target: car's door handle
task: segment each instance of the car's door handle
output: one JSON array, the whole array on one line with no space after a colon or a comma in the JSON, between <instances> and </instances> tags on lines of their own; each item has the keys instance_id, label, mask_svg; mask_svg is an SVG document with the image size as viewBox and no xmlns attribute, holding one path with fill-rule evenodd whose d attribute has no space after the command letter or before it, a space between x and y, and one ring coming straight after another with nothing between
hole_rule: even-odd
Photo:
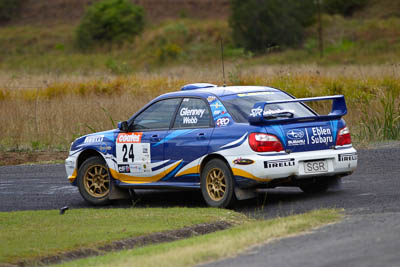
<instances>
[{"instance_id":1,"label":"car's door handle","mask_svg":"<svg viewBox=\"0 0 400 267\"><path fill-rule=\"evenodd\" d=\"M152 135L150 139L151 141L158 142L162 139L161 138L160 139L158 135Z\"/></svg>"},{"instance_id":2,"label":"car's door handle","mask_svg":"<svg viewBox=\"0 0 400 267\"><path fill-rule=\"evenodd\" d=\"M204 133L199 133L197 136L198 139L206 139L206 134Z\"/></svg>"}]
</instances>

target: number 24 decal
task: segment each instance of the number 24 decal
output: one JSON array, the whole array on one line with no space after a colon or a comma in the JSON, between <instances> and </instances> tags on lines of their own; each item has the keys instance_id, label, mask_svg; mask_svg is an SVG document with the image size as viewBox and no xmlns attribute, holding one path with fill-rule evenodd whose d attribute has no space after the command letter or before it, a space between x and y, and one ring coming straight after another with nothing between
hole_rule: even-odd
<instances>
[{"instance_id":1,"label":"number 24 decal","mask_svg":"<svg viewBox=\"0 0 400 267\"><path fill-rule=\"evenodd\" d=\"M128 150L128 146L129 145L125 144L122 146L122 150L124 154L123 157L123 162L128 162L130 159L132 163L133 161L134 163L134 157L133 146L131 143L129 146L129 153Z\"/></svg>"}]
</instances>

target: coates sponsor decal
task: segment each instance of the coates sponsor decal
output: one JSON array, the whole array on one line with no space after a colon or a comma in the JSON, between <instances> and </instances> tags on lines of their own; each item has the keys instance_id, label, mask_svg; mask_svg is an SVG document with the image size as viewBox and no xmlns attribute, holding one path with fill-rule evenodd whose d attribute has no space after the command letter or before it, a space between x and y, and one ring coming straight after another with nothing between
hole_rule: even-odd
<instances>
[{"instance_id":1,"label":"coates sponsor decal","mask_svg":"<svg viewBox=\"0 0 400 267\"><path fill-rule=\"evenodd\" d=\"M264 161L264 168L277 168L286 167L295 166L295 159L291 158L293 159L286 159L276 160Z\"/></svg>"},{"instance_id":2,"label":"coates sponsor decal","mask_svg":"<svg viewBox=\"0 0 400 267\"><path fill-rule=\"evenodd\" d=\"M140 143L143 133L141 132L137 132L135 133L120 133L117 138L117 143Z\"/></svg>"},{"instance_id":3,"label":"coates sponsor decal","mask_svg":"<svg viewBox=\"0 0 400 267\"><path fill-rule=\"evenodd\" d=\"M339 153L338 158L340 162L347 161L353 161L358 159L357 154L358 153L348 153L344 154L340 154Z\"/></svg>"},{"instance_id":4,"label":"coates sponsor decal","mask_svg":"<svg viewBox=\"0 0 400 267\"><path fill-rule=\"evenodd\" d=\"M233 163L239 165L249 165L254 163L254 161L250 159L248 159L238 158L234 160Z\"/></svg>"},{"instance_id":5,"label":"coates sponsor decal","mask_svg":"<svg viewBox=\"0 0 400 267\"><path fill-rule=\"evenodd\" d=\"M95 135L91 136L87 136L84 141L84 143L98 143L103 142L104 136L105 135Z\"/></svg>"}]
</instances>

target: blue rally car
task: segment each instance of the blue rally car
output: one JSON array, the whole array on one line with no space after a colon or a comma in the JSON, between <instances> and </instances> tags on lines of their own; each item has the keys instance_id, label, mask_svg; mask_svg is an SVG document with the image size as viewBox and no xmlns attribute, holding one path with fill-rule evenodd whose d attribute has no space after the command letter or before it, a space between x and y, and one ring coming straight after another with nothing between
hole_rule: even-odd
<instances>
[{"instance_id":1,"label":"blue rally car","mask_svg":"<svg viewBox=\"0 0 400 267\"><path fill-rule=\"evenodd\" d=\"M296 186L307 193L323 192L343 177L352 173L357 167L357 152L352 146L350 132L342 118L347 112L344 95L296 99L283 91L269 87L253 86L238 86L220 87L210 84L199 83L186 85L180 91L164 94L151 101L128 120L118 124L118 129L86 135L77 139L72 143L69 156L66 160L66 171L70 182L77 187L85 200L96 205L103 205L114 199L128 198L133 189L171 188L178 189L199 189L208 205L216 207L227 207L235 201L253 197L257 188L271 188L279 186ZM332 100L332 109L328 115L320 115L307 106L304 102Z\"/></svg>"}]
</instances>

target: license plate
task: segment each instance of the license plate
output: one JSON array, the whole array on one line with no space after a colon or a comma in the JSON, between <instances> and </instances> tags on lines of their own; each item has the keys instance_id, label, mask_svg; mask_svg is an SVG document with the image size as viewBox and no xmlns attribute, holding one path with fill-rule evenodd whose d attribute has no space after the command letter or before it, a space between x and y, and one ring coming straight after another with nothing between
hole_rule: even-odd
<instances>
[{"instance_id":1,"label":"license plate","mask_svg":"<svg viewBox=\"0 0 400 267\"><path fill-rule=\"evenodd\" d=\"M326 160L322 160L320 161L314 161L304 162L304 169L305 173L321 173L328 172L328 165Z\"/></svg>"}]
</instances>

